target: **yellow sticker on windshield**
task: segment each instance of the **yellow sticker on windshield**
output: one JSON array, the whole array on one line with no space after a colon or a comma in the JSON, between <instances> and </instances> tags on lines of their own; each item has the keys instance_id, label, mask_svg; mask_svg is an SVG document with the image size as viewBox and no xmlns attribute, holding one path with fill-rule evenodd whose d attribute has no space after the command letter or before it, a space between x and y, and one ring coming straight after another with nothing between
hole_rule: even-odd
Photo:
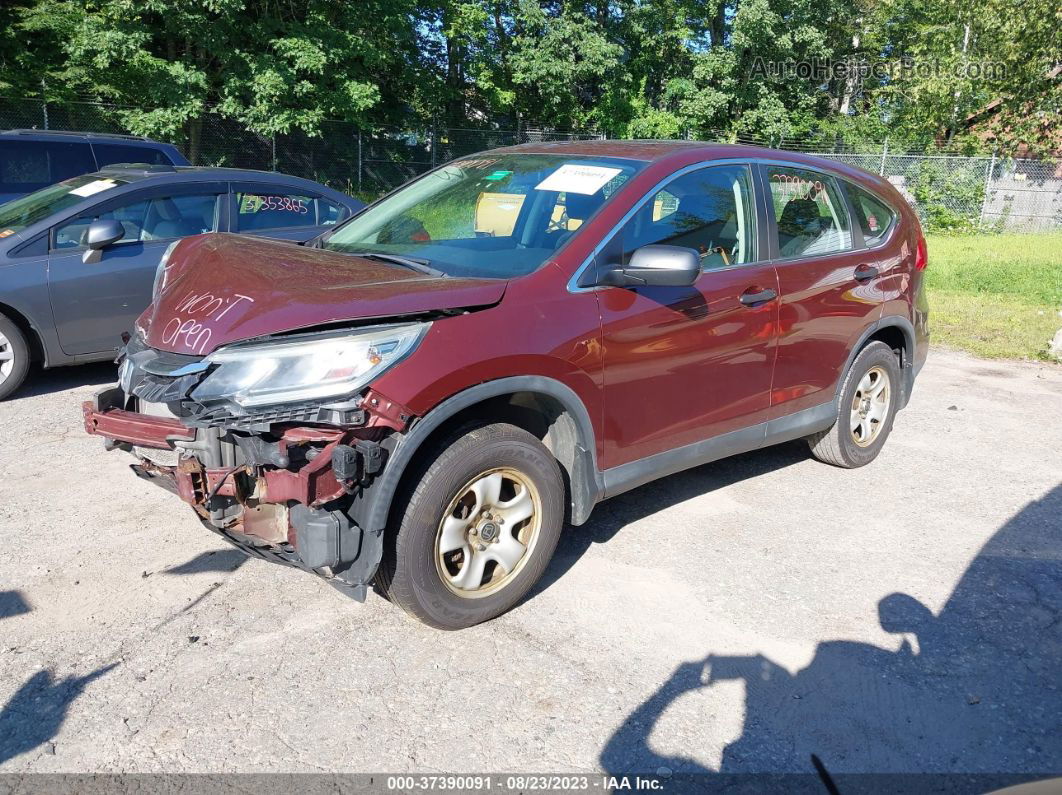
<instances>
[{"instance_id":1,"label":"yellow sticker on windshield","mask_svg":"<svg viewBox=\"0 0 1062 795\"><path fill-rule=\"evenodd\" d=\"M0 232L0 238L5 238L15 233L15 230L8 228Z\"/></svg>"}]
</instances>

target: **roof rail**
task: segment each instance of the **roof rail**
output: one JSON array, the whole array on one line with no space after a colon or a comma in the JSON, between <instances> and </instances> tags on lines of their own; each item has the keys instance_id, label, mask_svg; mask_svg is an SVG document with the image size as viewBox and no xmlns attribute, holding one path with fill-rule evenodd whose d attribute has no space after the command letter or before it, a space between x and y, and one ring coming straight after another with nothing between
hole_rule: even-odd
<instances>
[{"instance_id":1,"label":"roof rail","mask_svg":"<svg viewBox=\"0 0 1062 795\"><path fill-rule=\"evenodd\" d=\"M23 135L45 135L66 136L95 139L120 139L140 141L151 141L148 137L118 133L102 133L61 130L47 130L27 128L17 128L19 129L0 130L0 134Z\"/></svg>"},{"instance_id":2,"label":"roof rail","mask_svg":"<svg viewBox=\"0 0 1062 795\"><path fill-rule=\"evenodd\" d=\"M96 173L128 173L130 172L148 174L155 173L176 173L176 169L173 165L165 164L129 163L115 163L103 167Z\"/></svg>"}]
</instances>

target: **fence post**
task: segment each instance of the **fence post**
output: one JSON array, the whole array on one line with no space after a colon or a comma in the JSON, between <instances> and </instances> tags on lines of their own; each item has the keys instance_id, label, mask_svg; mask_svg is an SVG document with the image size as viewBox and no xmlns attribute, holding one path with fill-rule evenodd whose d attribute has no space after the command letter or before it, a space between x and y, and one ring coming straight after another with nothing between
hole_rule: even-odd
<instances>
[{"instance_id":1,"label":"fence post","mask_svg":"<svg viewBox=\"0 0 1062 795\"><path fill-rule=\"evenodd\" d=\"M436 143L437 127L435 119L433 117L430 140L431 166L433 170L436 166Z\"/></svg>"},{"instance_id":2,"label":"fence post","mask_svg":"<svg viewBox=\"0 0 1062 795\"><path fill-rule=\"evenodd\" d=\"M990 187L994 171L997 150L993 149L988 169L986 173L983 197L979 222L979 226L983 226L990 194Z\"/></svg>"},{"instance_id":3,"label":"fence post","mask_svg":"<svg viewBox=\"0 0 1062 795\"><path fill-rule=\"evenodd\" d=\"M362 172L363 168L362 163L362 134L360 129L357 135L357 182L359 194L362 190Z\"/></svg>"},{"instance_id":4,"label":"fence post","mask_svg":"<svg viewBox=\"0 0 1062 795\"><path fill-rule=\"evenodd\" d=\"M887 135L884 141L881 159L879 169L879 176L884 176L885 172L886 160L888 152L888 139Z\"/></svg>"},{"instance_id":5,"label":"fence post","mask_svg":"<svg viewBox=\"0 0 1062 795\"><path fill-rule=\"evenodd\" d=\"M271 135L271 147L272 171L275 172L277 171L276 142L276 137L275 133Z\"/></svg>"}]
</instances>

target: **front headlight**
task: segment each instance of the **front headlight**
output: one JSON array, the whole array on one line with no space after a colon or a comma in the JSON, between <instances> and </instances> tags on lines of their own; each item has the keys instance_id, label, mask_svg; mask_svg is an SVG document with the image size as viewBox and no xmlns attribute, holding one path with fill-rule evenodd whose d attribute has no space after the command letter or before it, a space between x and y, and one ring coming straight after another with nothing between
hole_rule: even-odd
<instances>
[{"instance_id":1,"label":"front headlight","mask_svg":"<svg viewBox=\"0 0 1062 795\"><path fill-rule=\"evenodd\" d=\"M376 328L360 332L310 336L288 342L273 342L231 346L217 350L206 358L206 362L217 366L192 393L192 398L202 403L229 401L243 407L254 407L274 404L340 398L359 390L411 352L429 328L430 322Z\"/></svg>"}]
</instances>

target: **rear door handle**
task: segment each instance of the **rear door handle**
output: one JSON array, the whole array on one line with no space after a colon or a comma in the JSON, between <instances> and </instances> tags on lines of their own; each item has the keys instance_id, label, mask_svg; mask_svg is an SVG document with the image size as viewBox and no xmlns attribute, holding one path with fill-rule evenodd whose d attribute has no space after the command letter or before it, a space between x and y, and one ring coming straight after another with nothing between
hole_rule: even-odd
<instances>
[{"instance_id":1,"label":"rear door handle","mask_svg":"<svg viewBox=\"0 0 1062 795\"><path fill-rule=\"evenodd\" d=\"M878 276L879 272L878 268L872 265L863 263L857 266L854 276L857 281L864 281Z\"/></svg>"},{"instance_id":2,"label":"rear door handle","mask_svg":"<svg viewBox=\"0 0 1062 795\"><path fill-rule=\"evenodd\" d=\"M753 306L774 300L777 296L777 292L770 288L754 292L747 291L741 294L739 299L742 304L748 306Z\"/></svg>"}]
</instances>

